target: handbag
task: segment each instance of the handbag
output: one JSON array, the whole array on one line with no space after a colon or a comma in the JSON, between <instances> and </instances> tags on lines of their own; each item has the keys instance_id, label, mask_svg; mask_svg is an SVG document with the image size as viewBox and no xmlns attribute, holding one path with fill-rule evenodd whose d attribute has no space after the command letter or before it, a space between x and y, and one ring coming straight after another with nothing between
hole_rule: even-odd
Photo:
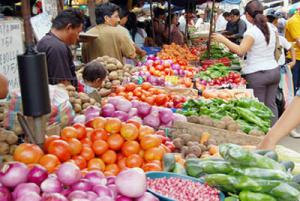
<instances>
[{"instance_id":1,"label":"handbag","mask_svg":"<svg viewBox=\"0 0 300 201\"><path fill-rule=\"evenodd\" d=\"M275 60L278 62L282 54L282 46L280 45L278 33L274 33L276 34L276 40L274 54Z\"/></svg>"}]
</instances>

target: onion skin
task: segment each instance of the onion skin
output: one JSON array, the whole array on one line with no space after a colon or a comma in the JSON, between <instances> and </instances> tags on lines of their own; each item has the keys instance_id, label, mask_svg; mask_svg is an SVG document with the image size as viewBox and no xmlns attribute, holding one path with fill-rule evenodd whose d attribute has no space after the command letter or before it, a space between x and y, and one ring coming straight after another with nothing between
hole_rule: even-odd
<instances>
[{"instance_id":1,"label":"onion skin","mask_svg":"<svg viewBox=\"0 0 300 201\"><path fill-rule=\"evenodd\" d=\"M46 193L59 193L63 190L63 186L62 185L59 181L57 177L48 177L47 179L42 182L41 186L41 190Z\"/></svg>"},{"instance_id":2,"label":"onion skin","mask_svg":"<svg viewBox=\"0 0 300 201\"><path fill-rule=\"evenodd\" d=\"M0 188L0 195L1 201L10 201L12 200L12 196L10 192L6 187L2 186Z\"/></svg>"},{"instance_id":3,"label":"onion skin","mask_svg":"<svg viewBox=\"0 0 300 201\"><path fill-rule=\"evenodd\" d=\"M80 170L75 164L68 162L63 164L61 164L56 173L59 181L63 184L66 185L71 185L79 181L80 180L82 175L81 174Z\"/></svg>"},{"instance_id":4,"label":"onion skin","mask_svg":"<svg viewBox=\"0 0 300 201\"><path fill-rule=\"evenodd\" d=\"M150 193L149 192L145 192L144 195L135 200L136 201L159 201L159 199Z\"/></svg>"},{"instance_id":5,"label":"onion skin","mask_svg":"<svg viewBox=\"0 0 300 201\"><path fill-rule=\"evenodd\" d=\"M58 193L47 193L43 195L41 201L68 201L68 199L64 196Z\"/></svg>"},{"instance_id":6,"label":"onion skin","mask_svg":"<svg viewBox=\"0 0 300 201\"><path fill-rule=\"evenodd\" d=\"M48 173L46 169L42 166L40 165L36 165L32 167L29 172L28 177L28 182L31 182L36 184L39 185L48 177Z\"/></svg>"},{"instance_id":7,"label":"onion skin","mask_svg":"<svg viewBox=\"0 0 300 201\"><path fill-rule=\"evenodd\" d=\"M4 186L9 187L14 187L18 185L19 184L24 183L27 181L27 177L29 172L29 170L25 164L17 162L13 162L5 165L0 173L0 181Z\"/></svg>"},{"instance_id":8,"label":"onion skin","mask_svg":"<svg viewBox=\"0 0 300 201\"><path fill-rule=\"evenodd\" d=\"M27 192L27 193L22 196L21 196L14 201L40 201L41 199L40 195L35 192Z\"/></svg>"},{"instance_id":9,"label":"onion skin","mask_svg":"<svg viewBox=\"0 0 300 201\"><path fill-rule=\"evenodd\" d=\"M23 196L25 194L29 192L34 192L38 194L40 194L40 188L37 184L33 183L21 183L23 184L19 184L14 190L13 195L14 199L16 199Z\"/></svg>"}]
</instances>

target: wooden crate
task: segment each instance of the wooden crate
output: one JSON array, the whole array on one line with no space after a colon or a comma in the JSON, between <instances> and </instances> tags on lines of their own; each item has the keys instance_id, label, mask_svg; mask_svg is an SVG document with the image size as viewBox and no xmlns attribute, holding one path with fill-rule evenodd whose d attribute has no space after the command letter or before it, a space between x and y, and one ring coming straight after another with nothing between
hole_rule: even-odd
<instances>
[{"instance_id":1,"label":"wooden crate","mask_svg":"<svg viewBox=\"0 0 300 201\"><path fill-rule=\"evenodd\" d=\"M217 140L217 144L227 143L231 143L241 145L253 145L255 146L259 144L262 139L262 137L253 136L240 132L232 132L227 130L215 128L216 127L211 127L199 124L197 124L186 122L175 122L173 125L172 129L172 133L175 137L186 133L191 134L196 138L200 139L199 138L203 132L209 132L213 139Z\"/></svg>"}]
</instances>

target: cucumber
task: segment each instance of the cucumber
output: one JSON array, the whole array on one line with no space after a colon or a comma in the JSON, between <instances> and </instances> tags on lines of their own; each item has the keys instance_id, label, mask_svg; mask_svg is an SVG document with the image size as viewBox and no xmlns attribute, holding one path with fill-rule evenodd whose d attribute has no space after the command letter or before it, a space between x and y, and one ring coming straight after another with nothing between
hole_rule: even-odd
<instances>
[{"instance_id":1,"label":"cucumber","mask_svg":"<svg viewBox=\"0 0 300 201\"><path fill-rule=\"evenodd\" d=\"M276 152L272 151L268 151L265 155L264 153L264 156L268 157L276 161L278 161L278 154Z\"/></svg>"},{"instance_id":2,"label":"cucumber","mask_svg":"<svg viewBox=\"0 0 300 201\"><path fill-rule=\"evenodd\" d=\"M171 172L173 171L175 167L176 161L174 154L170 153L166 153L165 155L164 153L163 160L163 170L167 172Z\"/></svg>"},{"instance_id":3,"label":"cucumber","mask_svg":"<svg viewBox=\"0 0 300 201\"><path fill-rule=\"evenodd\" d=\"M295 167L295 163L291 161L283 161L279 163L281 164L285 167L286 171L288 171L292 172L293 171Z\"/></svg>"}]
</instances>

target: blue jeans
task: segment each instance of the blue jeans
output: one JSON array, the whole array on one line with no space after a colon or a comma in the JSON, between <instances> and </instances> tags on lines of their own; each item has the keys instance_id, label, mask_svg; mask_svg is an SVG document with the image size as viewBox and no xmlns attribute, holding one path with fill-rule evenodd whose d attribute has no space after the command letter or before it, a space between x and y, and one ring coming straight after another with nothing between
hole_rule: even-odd
<instances>
[{"instance_id":1,"label":"blue jeans","mask_svg":"<svg viewBox=\"0 0 300 201\"><path fill-rule=\"evenodd\" d=\"M300 60L296 60L296 64L295 65L292 69L293 81L294 85L294 89L295 95L296 93L300 87Z\"/></svg>"}]
</instances>

